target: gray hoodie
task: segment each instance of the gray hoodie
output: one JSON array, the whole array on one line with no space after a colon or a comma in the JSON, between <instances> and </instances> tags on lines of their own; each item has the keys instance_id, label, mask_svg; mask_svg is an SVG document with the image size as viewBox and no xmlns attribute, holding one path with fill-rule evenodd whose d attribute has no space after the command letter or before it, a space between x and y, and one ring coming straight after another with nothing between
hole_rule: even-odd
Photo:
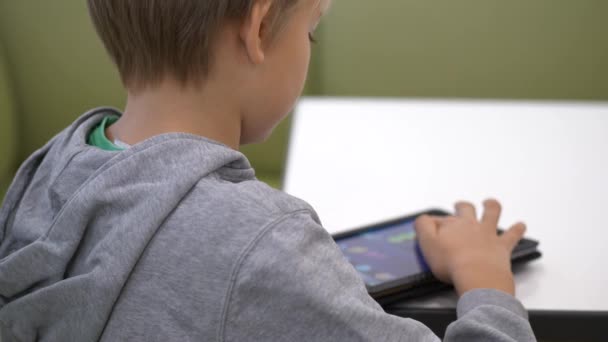
<instances>
[{"instance_id":1,"label":"gray hoodie","mask_svg":"<svg viewBox=\"0 0 608 342\"><path fill-rule=\"evenodd\" d=\"M101 108L85 114L28 159L20 168L0 212L0 341L327 341L438 341L431 331L419 322L386 314L368 294L358 274L344 258L308 204L256 181L253 168L242 154L223 145L198 136L178 133L156 136L121 152L104 151L86 144L87 134L105 115L119 112L108 108ZM495 290L476 290L463 295L458 304L458 320L447 329L445 341L535 341L524 307L514 298Z\"/></svg>"}]
</instances>

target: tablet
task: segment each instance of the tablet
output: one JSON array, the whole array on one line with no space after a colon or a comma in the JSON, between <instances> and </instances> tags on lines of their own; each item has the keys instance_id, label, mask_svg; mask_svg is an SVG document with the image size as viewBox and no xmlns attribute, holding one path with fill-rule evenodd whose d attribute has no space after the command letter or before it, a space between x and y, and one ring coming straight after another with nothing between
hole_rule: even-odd
<instances>
[{"instance_id":1,"label":"tablet","mask_svg":"<svg viewBox=\"0 0 608 342\"><path fill-rule=\"evenodd\" d=\"M354 267L362 277L371 296L382 304L388 303L410 297L418 296L449 287L449 285L440 282L433 277L416 240L416 234L414 228L414 223L417 217L424 214L436 216L445 216L450 214L444 211L434 209L376 224L334 235L334 239L346 258ZM537 250L538 242L530 239L522 239L513 251L512 260L515 263L539 258L542 254Z\"/></svg>"}]
</instances>

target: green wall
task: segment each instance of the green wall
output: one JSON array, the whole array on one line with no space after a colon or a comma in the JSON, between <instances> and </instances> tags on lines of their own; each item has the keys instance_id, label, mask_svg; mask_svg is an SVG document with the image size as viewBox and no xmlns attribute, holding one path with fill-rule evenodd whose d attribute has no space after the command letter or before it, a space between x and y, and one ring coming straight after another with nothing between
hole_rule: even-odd
<instances>
[{"instance_id":1,"label":"green wall","mask_svg":"<svg viewBox=\"0 0 608 342\"><path fill-rule=\"evenodd\" d=\"M602 0L378 0L335 0L327 18L323 24L320 79L321 92L333 95L494 98L591 99L608 99L608 1Z\"/></svg>"},{"instance_id":2,"label":"green wall","mask_svg":"<svg viewBox=\"0 0 608 342\"><path fill-rule=\"evenodd\" d=\"M20 129L19 139L20 147L19 154L22 159L48 140L86 110L103 104L118 106L123 104L124 95L118 77L101 46L88 19L85 0L40 1L32 0L0 0L0 38L6 47L8 64L12 75L15 98L18 111L17 119Z\"/></svg>"},{"instance_id":3,"label":"green wall","mask_svg":"<svg viewBox=\"0 0 608 342\"><path fill-rule=\"evenodd\" d=\"M16 142L17 133L16 135L15 116L11 84L11 80L5 63L3 46L0 43L0 204L2 201L3 195L9 184L13 174L16 162L15 158L17 145Z\"/></svg>"}]
</instances>

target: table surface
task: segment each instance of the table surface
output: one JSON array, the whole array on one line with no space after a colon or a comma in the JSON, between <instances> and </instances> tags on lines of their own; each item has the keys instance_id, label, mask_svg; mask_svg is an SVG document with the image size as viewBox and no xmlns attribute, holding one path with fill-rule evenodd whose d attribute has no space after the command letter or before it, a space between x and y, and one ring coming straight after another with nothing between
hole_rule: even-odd
<instances>
[{"instance_id":1,"label":"table surface","mask_svg":"<svg viewBox=\"0 0 608 342\"><path fill-rule=\"evenodd\" d=\"M316 98L304 98L295 110L284 183L285 191L310 203L317 211L326 229L333 233L430 208L452 209L454 201L465 199L480 205L484 198L498 198L503 204L502 228L523 219L528 225L527 236L539 240L542 258L527 265L516 273L517 296L529 310L586 311L608 311L608 228L606 222L608 186L608 102L532 102ZM452 308L457 304L452 292L406 303L413 308Z\"/></svg>"}]
</instances>

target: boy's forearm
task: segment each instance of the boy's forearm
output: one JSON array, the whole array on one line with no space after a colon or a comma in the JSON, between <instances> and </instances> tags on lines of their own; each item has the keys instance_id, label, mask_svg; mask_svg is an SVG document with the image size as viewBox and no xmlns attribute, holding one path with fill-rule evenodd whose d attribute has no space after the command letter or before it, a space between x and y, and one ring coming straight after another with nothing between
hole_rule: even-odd
<instances>
[{"instance_id":1,"label":"boy's forearm","mask_svg":"<svg viewBox=\"0 0 608 342\"><path fill-rule=\"evenodd\" d=\"M477 289L465 293L459 301L457 310L458 320L451 324L447 329L444 341L448 342L467 341L528 342L536 341L533 331L529 323L527 312L519 301L509 294L492 289Z\"/></svg>"}]
</instances>

